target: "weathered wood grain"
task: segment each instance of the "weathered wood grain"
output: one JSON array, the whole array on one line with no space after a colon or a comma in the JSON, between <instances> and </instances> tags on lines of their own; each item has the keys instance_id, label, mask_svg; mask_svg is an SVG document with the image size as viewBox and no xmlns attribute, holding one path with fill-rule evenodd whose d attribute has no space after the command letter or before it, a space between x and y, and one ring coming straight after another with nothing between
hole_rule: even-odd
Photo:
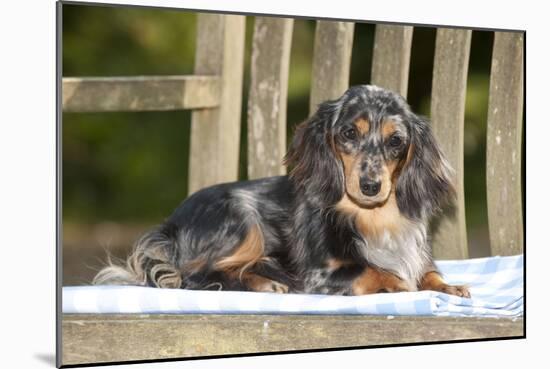
<instances>
[{"instance_id":1,"label":"weathered wood grain","mask_svg":"<svg viewBox=\"0 0 550 369\"><path fill-rule=\"evenodd\" d=\"M195 75L212 75L221 77L220 105L214 108L193 110L192 117L189 180L189 194L204 187L218 183L237 180L238 174L238 168L240 137L240 125L242 94L245 28L245 16L209 14L200 13L198 17L197 45L195 59Z\"/></svg>"},{"instance_id":2,"label":"weathered wood grain","mask_svg":"<svg viewBox=\"0 0 550 369\"><path fill-rule=\"evenodd\" d=\"M392 90L400 94L406 98L407 94L409 73L409 69L413 27L409 26L377 25L375 31L375 37L373 55L371 78L371 84Z\"/></svg>"},{"instance_id":3,"label":"weathered wood grain","mask_svg":"<svg viewBox=\"0 0 550 369\"><path fill-rule=\"evenodd\" d=\"M215 76L205 76L193 75L191 76L149 76L127 77L85 77L81 78L67 77L62 79L62 96L63 112L101 112L124 111L158 111L205 108L216 107L220 101L220 79Z\"/></svg>"},{"instance_id":4,"label":"weathered wood grain","mask_svg":"<svg viewBox=\"0 0 550 369\"><path fill-rule=\"evenodd\" d=\"M250 91L248 103L248 177L252 179L270 176L285 174L287 169L281 164L286 148L286 118L288 79L291 43L293 27L293 19L287 18L263 17L256 17L255 20L252 44L251 77Z\"/></svg>"},{"instance_id":5,"label":"weathered wood grain","mask_svg":"<svg viewBox=\"0 0 550 369\"><path fill-rule=\"evenodd\" d=\"M468 250L466 226L464 188L464 118L467 82L467 78L471 39L471 30L441 28L437 30L434 63L431 102L431 118L433 129L436 139L449 162L455 171L454 179L457 196L456 202L445 210L444 214L437 219L433 235L433 252L436 259L463 259L468 257Z\"/></svg>"},{"instance_id":6,"label":"weathered wood grain","mask_svg":"<svg viewBox=\"0 0 550 369\"><path fill-rule=\"evenodd\" d=\"M487 198L491 251L493 255L511 255L523 252L523 226L521 186L522 150L523 83L523 51L524 37L523 33L495 32L490 82L487 135Z\"/></svg>"},{"instance_id":7,"label":"weathered wood grain","mask_svg":"<svg viewBox=\"0 0 550 369\"><path fill-rule=\"evenodd\" d=\"M523 318L519 320L484 318L397 317L355 316L287 316L265 315L67 315L63 316L63 365L76 364L218 355L346 347L454 340L505 337L521 337L523 333Z\"/></svg>"},{"instance_id":8,"label":"weathered wood grain","mask_svg":"<svg viewBox=\"0 0 550 369\"><path fill-rule=\"evenodd\" d=\"M335 99L341 96L349 86L350 67L354 32L354 23L350 22L327 21L322 20L317 21L314 46L310 100L310 115L317 109L317 105L323 101Z\"/></svg>"}]
</instances>

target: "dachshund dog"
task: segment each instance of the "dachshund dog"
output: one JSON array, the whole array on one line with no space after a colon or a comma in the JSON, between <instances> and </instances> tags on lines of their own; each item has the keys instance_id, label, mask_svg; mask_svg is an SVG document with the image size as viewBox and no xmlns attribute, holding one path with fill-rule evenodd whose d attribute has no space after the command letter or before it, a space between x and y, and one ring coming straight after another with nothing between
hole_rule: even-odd
<instances>
[{"instance_id":1,"label":"dachshund dog","mask_svg":"<svg viewBox=\"0 0 550 369\"><path fill-rule=\"evenodd\" d=\"M433 290L465 297L470 297L467 287L446 285L433 262L427 232L429 221L455 194L451 179L452 171L437 144L427 121L413 113L405 100L396 93L374 86L362 85L349 88L339 99L322 103L314 115L298 126L284 162L291 168L289 175L212 186L197 192L184 201L163 224L144 235L136 244L125 265L110 265L101 270L94 279L95 284L130 284L171 288L233 290L354 295L387 292Z\"/></svg>"}]
</instances>

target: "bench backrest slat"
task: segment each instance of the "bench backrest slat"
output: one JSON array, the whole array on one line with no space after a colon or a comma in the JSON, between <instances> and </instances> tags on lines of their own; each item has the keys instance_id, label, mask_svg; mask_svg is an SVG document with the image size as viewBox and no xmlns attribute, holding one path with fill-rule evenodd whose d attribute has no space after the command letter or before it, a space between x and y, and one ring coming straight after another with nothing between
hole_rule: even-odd
<instances>
[{"instance_id":1,"label":"bench backrest slat","mask_svg":"<svg viewBox=\"0 0 550 369\"><path fill-rule=\"evenodd\" d=\"M523 33L503 32L495 32L491 70L487 130L487 191L488 217L491 251L493 255L508 255L523 253L523 226L521 184L522 146L523 88Z\"/></svg>"},{"instance_id":2,"label":"bench backrest slat","mask_svg":"<svg viewBox=\"0 0 550 369\"><path fill-rule=\"evenodd\" d=\"M198 14L197 39L195 62L195 73L202 75L219 75L221 80L220 106L215 108L193 110L192 115L188 182L189 186L188 191L192 193L206 186L222 182L233 181L238 178L238 173L243 72L245 29L245 16L206 14Z\"/></svg>"},{"instance_id":3,"label":"bench backrest slat","mask_svg":"<svg viewBox=\"0 0 550 369\"><path fill-rule=\"evenodd\" d=\"M464 119L468 69L471 39L471 30L440 28L437 31L434 61L431 100L431 121L434 133L441 148L455 172L454 178L457 195L456 206L450 209L438 219L433 235L433 254L438 259L462 259L468 257L465 210L464 187Z\"/></svg>"},{"instance_id":4,"label":"bench backrest slat","mask_svg":"<svg viewBox=\"0 0 550 369\"><path fill-rule=\"evenodd\" d=\"M286 118L288 79L293 23L293 19L287 18L263 17L256 17L254 27L252 46L250 91L248 103L248 175L250 179L285 174L287 169L282 165L282 159L286 149Z\"/></svg>"},{"instance_id":5,"label":"bench backrest slat","mask_svg":"<svg viewBox=\"0 0 550 369\"><path fill-rule=\"evenodd\" d=\"M341 96L349 86L349 80L351 59L354 33L354 23L350 22L326 21L316 21L316 27L312 68L312 74L310 98L310 114L314 113L319 103L328 100L332 100Z\"/></svg>"},{"instance_id":6,"label":"bench backrest slat","mask_svg":"<svg viewBox=\"0 0 550 369\"><path fill-rule=\"evenodd\" d=\"M371 76L371 84L392 90L399 93L406 98L407 94L413 27L409 26L377 25L375 31L375 36Z\"/></svg>"},{"instance_id":7,"label":"bench backrest slat","mask_svg":"<svg viewBox=\"0 0 550 369\"><path fill-rule=\"evenodd\" d=\"M63 112L103 112L126 111L162 111L205 108L215 107L219 105L220 97L220 79L216 76L206 76L193 75L189 76L158 76L136 77L93 77L73 78L67 77L63 78L62 91Z\"/></svg>"}]
</instances>

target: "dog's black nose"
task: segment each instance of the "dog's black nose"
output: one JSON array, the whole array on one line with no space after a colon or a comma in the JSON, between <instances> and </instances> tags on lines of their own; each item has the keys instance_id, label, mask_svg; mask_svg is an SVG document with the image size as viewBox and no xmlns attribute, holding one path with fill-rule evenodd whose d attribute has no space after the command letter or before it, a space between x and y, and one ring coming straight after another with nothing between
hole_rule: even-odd
<instances>
[{"instance_id":1,"label":"dog's black nose","mask_svg":"<svg viewBox=\"0 0 550 369\"><path fill-rule=\"evenodd\" d=\"M379 193L381 186L381 182L377 182L366 180L361 180L360 186L361 188L362 193L368 196L373 196Z\"/></svg>"}]
</instances>

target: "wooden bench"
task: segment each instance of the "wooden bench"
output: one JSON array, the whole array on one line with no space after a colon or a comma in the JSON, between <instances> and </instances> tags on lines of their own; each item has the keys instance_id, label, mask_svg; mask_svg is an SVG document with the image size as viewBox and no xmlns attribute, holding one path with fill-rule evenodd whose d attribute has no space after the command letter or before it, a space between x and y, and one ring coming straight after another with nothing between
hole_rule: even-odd
<instances>
[{"instance_id":1,"label":"wooden bench","mask_svg":"<svg viewBox=\"0 0 550 369\"><path fill-rule=\"evenodd\" d=\"M62 318L62 363L69 364L156 359L263 352L459 340L495 337L521 337L524 333L524 320L464 318L343 316L189 315L66 315ZM199 14L194 75L165 77L62 78L62 103L64 112L172 110L192 109L189 191L193 192L208 185L237 180L238 171L245 32L245 17L233 15ZM521 146L523 102L523 33L495 32L491 73L487 141L487 184L490 245L493 256L523 253L523 231L521 186L522 154ZM286 150L286 108L289 65L293 19L256 16L252 44L251 79L248 104L248 177L253 178L282 174L286 172L280 161ZM471 30L439 28L437 32L432 88L431 117L435 133L457 174L458 201L455 209L445 214L435 231L433 249L437 259L459 259L468 257L466 232L463 177L463 140L466 87L471 35ZM347 22L317 21L315 37L310 106L312 112L320 101L339 97L348 88L354 25ZM392 89L406 97L413 26L376 25L371 83Z\"/></svg>"}]
</instances>

